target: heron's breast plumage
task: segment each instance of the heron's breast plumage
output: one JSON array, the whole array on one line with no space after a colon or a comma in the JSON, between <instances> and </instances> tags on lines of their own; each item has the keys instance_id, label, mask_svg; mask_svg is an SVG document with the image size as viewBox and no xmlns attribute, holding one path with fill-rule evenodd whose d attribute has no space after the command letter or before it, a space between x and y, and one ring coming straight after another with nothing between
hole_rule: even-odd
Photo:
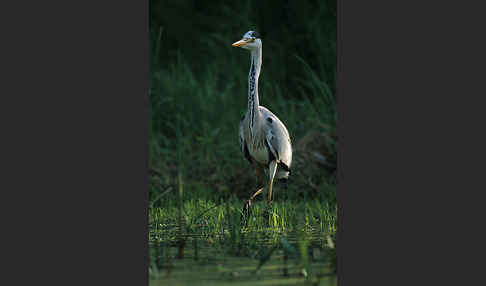
<instances>
[{"instance_id":1,"label":"heron's breast plumage","mask_svg":"<svg viewBox=\"0 0 486 286\"><path fill-rule=\"evenodd\" d=\"M268 151L263 142L255 142L252 147L249 148L250 156L256 161L261 164L265 164L265 165L269 163L269 156Z\"/></svg>"}]
</instances>

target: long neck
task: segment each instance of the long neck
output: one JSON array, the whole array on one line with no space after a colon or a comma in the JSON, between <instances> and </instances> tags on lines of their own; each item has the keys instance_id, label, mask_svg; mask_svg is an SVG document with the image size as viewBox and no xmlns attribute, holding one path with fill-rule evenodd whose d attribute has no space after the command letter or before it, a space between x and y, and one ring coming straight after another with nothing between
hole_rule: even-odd
<instances>
[{"instance_id":1,"label":"long neck","mask_svg":"<svg viewBox=\"0 0 486 286\"><path fill-rule=\"evenodd\" d=\"M261 47L256 50L251 50L251 65L249 74L248 79L249 86L248 91L248 111L250 114L249 120L250 130L252 130L255 124L259 118L259 108L258 85L258 80L260 72L262 59L262 49Z\"/></svg>"}]
</instances>

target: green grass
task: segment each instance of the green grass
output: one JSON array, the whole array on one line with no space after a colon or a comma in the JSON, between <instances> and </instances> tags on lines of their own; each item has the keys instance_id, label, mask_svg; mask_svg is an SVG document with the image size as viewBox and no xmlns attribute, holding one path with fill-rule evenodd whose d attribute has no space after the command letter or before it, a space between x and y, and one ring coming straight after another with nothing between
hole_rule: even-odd
<instances>
[{"instance_id":1,"label":"green grass","mask_svg":"<svg viewBox=\"0 0 486 286\"><path fill-rule=\"evenodd\" d=\"M257 232L272 232L280 234L300 231L325 233L335 237L337 210L335 204L323 203L318 200L313 200L306 202L284 201L273 203L269 210L268 220L264 214L267 209L265 202L258 202L252 205L252 213L248 226L242 228L241 216L242 202L234 197L228 202L217 203L201 199L184 200L182 208L182 223L185 235L195 235L210 240L236 232L244 233ZM172 201L167 200L161 206L149 209L150 241L155 242L176 240L179 230L179 209Z\"/></svg>"},{"instance_id":2,"label":"green grass","mask_svg":"<svg viewBox=\"0 0 486 286\"><path fill-rule=\"evenodd\" d=\"M278 265L280 270L284 266L290 268L285 272L294 272L285 283L290 283L296 277L295 271L305 273L304 281L315 281L326 275L335 275L336 266L335 240L337 215L335 206L315 200L297 202L293 201L275 202L268 211L270 215L265 216L266 202L262 201L253 205L251 218L247 227L241 223L241 201L234 196L228 201L216 203L209 200L194 198L181 200L176 198L172 200L165 199L159 207L149 209L149 224L150 228L149 239L151 247L151 277L155 286L157 280L171 277L180 283L192 273L171 275L171 269L176 265L186 268L193 268L192 272L207 271L196 265L225 265L225 269L217 271L225 273L222 278L213 271L213 275L201 274L193 279L193 283L203 275L209 279L215 279L220 282L225 282L228 275L234 272L245 273L251 278L253 274L261 276L260 280L267 279L273 275L270 265ZM185 260L177 259L179 251L185 253ZM320 253L317 257L310 258L316 250ZM244 266L237 263L242 259L246 262ZM180 209L175 201L183 202ZM193 262L200 260L201 264ZM284 255L286 259L282 263Z\"/></svg>"}]
</instances>

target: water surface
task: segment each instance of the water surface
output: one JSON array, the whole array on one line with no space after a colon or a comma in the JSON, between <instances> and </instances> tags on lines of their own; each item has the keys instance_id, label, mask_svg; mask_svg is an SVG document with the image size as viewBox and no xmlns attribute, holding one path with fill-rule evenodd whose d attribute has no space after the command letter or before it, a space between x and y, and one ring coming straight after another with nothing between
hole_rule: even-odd
<instances>
[{"instance_id":1,"label":"water surface","mask_svg":"<svg viewBox=\"0 0 486 286\"><path fill-rule=\"evenodd\" d=\"M316 231L307 233L303 236L296 233L289 234L272 231L261 231L259 232L240 232L237 238L224 234L209 237L200 235L185 235L177 239L173 238L157 243L150 243L151 250L158 259L159 270L150 269L150 286L161 285L327 285L332 286L337 285L337 279L332 270L330 256L325 247L326 234ZM306 265L303 261L308 261Z\"/></svg>"}]
</instances>

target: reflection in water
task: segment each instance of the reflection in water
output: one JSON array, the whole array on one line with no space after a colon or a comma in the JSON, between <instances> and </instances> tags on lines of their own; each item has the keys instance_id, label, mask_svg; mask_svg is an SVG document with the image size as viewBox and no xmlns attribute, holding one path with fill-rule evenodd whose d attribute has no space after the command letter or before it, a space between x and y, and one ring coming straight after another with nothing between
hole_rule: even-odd
<instances>
[{"instance_id":1,"label":"reflection in water","mask_svg":"<svg viewBox=\"0 0 486 286\"><path fill-rule=\"evenodd\" d=\"M329 248L327 234L318 231L283 233L272 231L239 232L238 235L225 233L213 235L186 235L178 238L168 235L158 243L150 243L151 258L150 285L337 285L337 279L332 268L333 250ZM167 230L172 229L166 225Z\"/></svg>"}]
</instances>

